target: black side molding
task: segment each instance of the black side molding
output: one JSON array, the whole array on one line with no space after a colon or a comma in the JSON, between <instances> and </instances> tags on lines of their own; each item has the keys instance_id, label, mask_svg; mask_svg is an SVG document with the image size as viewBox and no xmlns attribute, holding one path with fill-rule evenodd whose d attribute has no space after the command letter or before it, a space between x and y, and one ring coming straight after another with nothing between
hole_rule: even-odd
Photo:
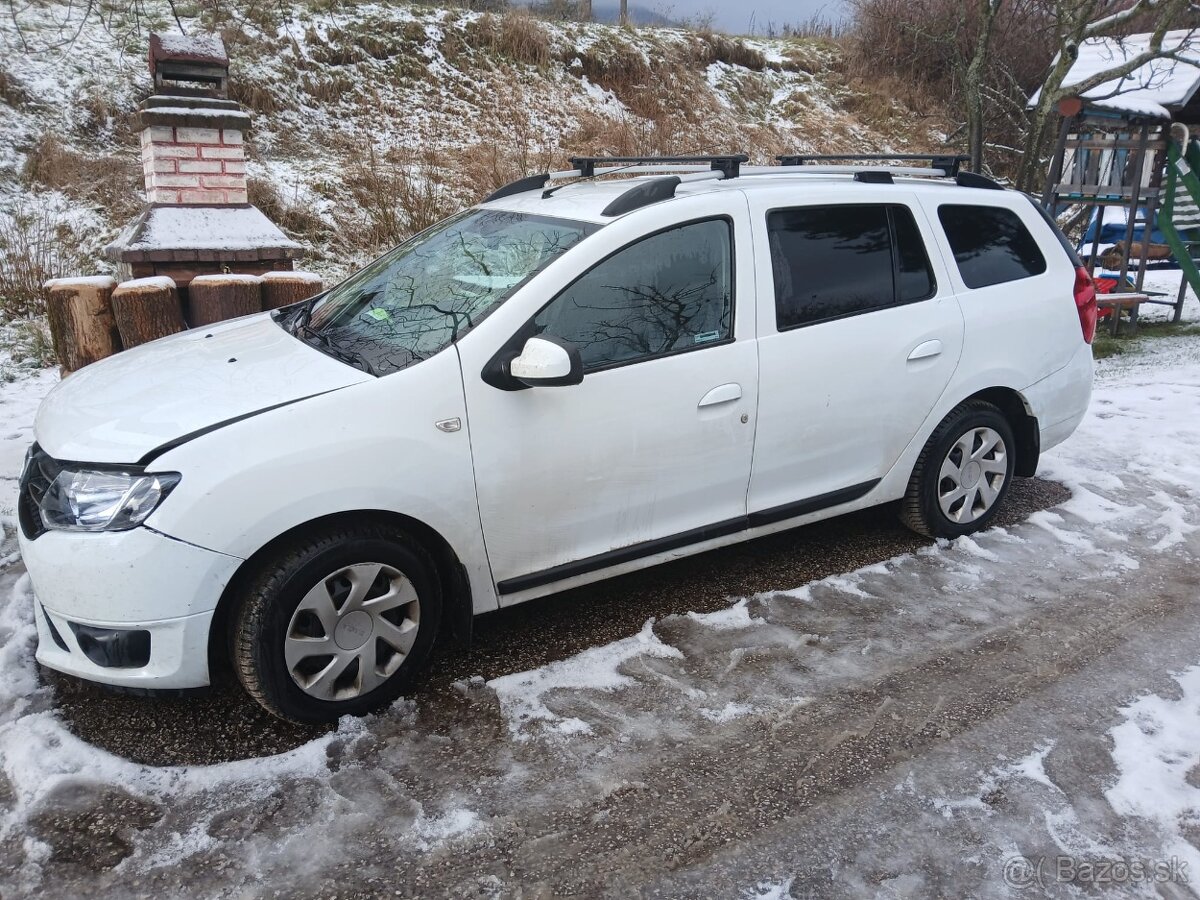
<instances>
[{"instance_id":1,"label":"black side molding","mask_svg":"<svg viewBox=\"0 0 1200 900\"><path fill-rule=\"evenodd\" d=\"M505 580L497 584L498 593L507 594L551 583L693 544L743 531L747 527L745 517L739 517L677 534L609 551L605 553L557 566L538 572Z\"/></svg>"},{"instance_id":2,"label":"black side molding","mask_svg":"<svg viewBox=\"0 0 1200 900\"><path fill-rule=\"evenodd\" d=\"M750 529L801 516L827 508L851 502L864 496L878 484L880 479L866 482L803 500L750 513L748 517Z\"/></svg>"},{"instance_id":3,"label":"black side molding","mask_svg":"<svg viewBox=\"0 0 1200 900\"><path fill-rule=\"evenodd\" d=\"M879 478L871 481L804 500L779 506L672 535L616 549L590 557L529 574L507 579L497 583L498 592L504 595L542 586L646 557L807 514L853 501L864 496L879 483Z\"/></svg>"}]
</instances>

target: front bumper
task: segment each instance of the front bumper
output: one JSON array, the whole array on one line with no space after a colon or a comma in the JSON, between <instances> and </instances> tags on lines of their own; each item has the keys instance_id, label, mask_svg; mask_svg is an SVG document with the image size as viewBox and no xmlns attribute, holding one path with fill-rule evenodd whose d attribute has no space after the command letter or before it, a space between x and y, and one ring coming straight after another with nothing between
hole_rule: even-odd
<instances>
[{"instance_id":1,"label":"front bumper","mask_svg":"<svg viewBox=\"0 0 1200 900\"><path fill-rule=\"evenodd\" d=\"M181 689L208 685L208 636L213 613L224 590L242 560L175 540L144 527L125 532L98 534L48 532L32 540L21 535L21 551L32 582L39 641L37 660L52 669L105 684L152 689ZM104 656L86 645L88 629L143 630L149 633L149 658L144 665L129 665L128 659L101 665Z\"/></svg>"},{"instance_id":2,"label":"front bumper","mask_svg":"<svg viewBox=\"0 0 1200 900\"><path fill-rule=\"evenodd\" d=\"M208 638L213 612L154 622L86 622L66 616L43 605L35 598L35 617L39 638L36 658L43 666L91 681L117 686L161 690L203 687L210 683L208 660ZM70 623L106 629L145 631L149 633L150 650L148 663L137 667L115 667L96 664L81 645ZM53 623L54 633L50 633L49 623Z\"/></svg>"}]
</instances>

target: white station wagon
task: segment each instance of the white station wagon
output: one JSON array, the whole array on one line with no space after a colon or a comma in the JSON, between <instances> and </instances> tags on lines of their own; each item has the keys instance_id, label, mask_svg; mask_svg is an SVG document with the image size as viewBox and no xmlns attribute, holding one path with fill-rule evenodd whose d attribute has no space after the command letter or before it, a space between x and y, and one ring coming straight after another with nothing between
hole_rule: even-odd
<instances>
[{"instance_id":1,"label":"white station wagon","mask_svg":"<svg viewBox=\"0 0 1200 900\"><path fill-rule=\"evenodd\" d=\"M67 674L126 688L181 689L204 687L221 667L231 667L250 694L279 717L310 723L379 708L412 684L442 628L469 635L472 616L611 576L878 504L897 502L904 522L926 535L954 537L988 526L1015 476L1033 476L1041 452L1067 438L1082 419L1090 396L1096 306L1091 280L1055 227L1028 198L958 169L953 157L930 168L811 165L812 158L750 168L744 156L578 159L569 172L528 177L399 246L324 294L298 306L182 333L120 354L69 376L43 402L20 488L21 549L34 585L40 663Z\"/></svg>"}]
</instances>

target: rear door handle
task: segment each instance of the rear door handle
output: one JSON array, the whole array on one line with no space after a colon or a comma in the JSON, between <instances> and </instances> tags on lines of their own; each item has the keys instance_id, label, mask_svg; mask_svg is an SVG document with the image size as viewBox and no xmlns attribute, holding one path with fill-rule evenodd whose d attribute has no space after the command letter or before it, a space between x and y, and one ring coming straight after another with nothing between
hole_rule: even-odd
<instances>
[{"instance_id":1,"label":"rear door handle","mask_svg":"<svg viewBox=\"0 0 1200 900\"><path fill-rule=\"evenodd\" d=\"M935 339L921 343L911 351L908 357L908 361L915 361L938 356L942 352L943 346L940 340Z\"/></svg>"},{"instance_id":2,"label":"rear door handle","mask_svg":"<svg viewBox=\"0 0 1200 900\"><path fill-rule=\"evenodd\" d=\"M742 395L740 384L736 383L727 383L713 388L702 397L698 404L698 408L708 407L734 401L740 399Z\"/></svg>"}]
</instances>

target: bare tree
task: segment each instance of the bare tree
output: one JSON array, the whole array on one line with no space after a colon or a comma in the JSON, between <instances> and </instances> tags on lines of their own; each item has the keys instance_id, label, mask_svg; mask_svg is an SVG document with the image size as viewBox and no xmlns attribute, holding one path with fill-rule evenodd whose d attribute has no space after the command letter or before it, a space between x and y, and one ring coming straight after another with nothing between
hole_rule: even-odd
<instances>
[{"instance_id":1,"label":"bare tree","mask_svg":"<svg viewBox=\"0 0 1200 900\"><path fill-rule=\"evenodd\" d=\"M1060 100L1080 95L1129 74L1154 60L1175 58L1175 50L1164 49L1164 37L1191 9L1190 0L1137 0L1132 4L1115 0L1055 0L1053 5L1059 43L1058 52L1043 83L1025 135L1021 164L1016 179L1019 187L1030 190L1042 172L1044 153ZM1146 15L1153 15L1154 27L1144 51L1128 55L1124 60L1065 87L1064 82L1078 54L1078 48L1084 41L1092 38L1119 35L1135 20Z\"/></svg>"},{"instance_id":2,"label":"bare tree","mask_svg":"<svg viewBox=\"0 0 1200 900\"><path fill-rule=\"evenodd\" d=\"M985 109L984 92L994 25L1004 0L977 0L979 21L975 49L964 75L963 81L967 110L967 122L968 144L972 171L981 172L983 168L985 129Z\"/></svg>"},{"instance_id":3,"label":"bare tree","mask_svg":"<svg viewBox=\"0 0 1200 900\"><path fill-rule=\"evenodd\" d=\"M619 13L619 24L623 26L629 24L628 0L620 0Z\"/></svg>"},{"instance_id":4,"label":"bare tree","mask_svg":"<svg viewBox=\"0 0 1200 900\"><path fill-rule=\"evenodd\" d=\"M592 21L593 17L592 0L579 0L578 9L578 16L581 21L588 22Z\"/></svg>"}]
</instances>

